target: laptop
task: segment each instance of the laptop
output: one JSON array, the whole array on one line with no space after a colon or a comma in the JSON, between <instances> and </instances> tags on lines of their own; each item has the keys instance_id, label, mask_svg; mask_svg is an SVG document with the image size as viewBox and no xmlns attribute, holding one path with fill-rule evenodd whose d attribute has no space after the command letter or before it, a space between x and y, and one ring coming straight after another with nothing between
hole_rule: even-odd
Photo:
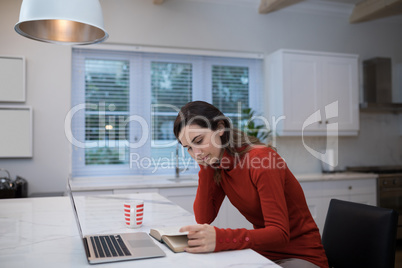
<instances>
[{"instance_id":1,"label":"laptop","mask_svg":"<svg viewBox=\"0 0 402 268\"><path fill-rule=\"evenodd\" d=\"M146 232L120 233L111 234L89 235L83 236L83 235L76 207L70 184L70 180L68 180L68 191L77 225L84 247L88 262L93 264L122 261L148 258L161 257L166 256L163 250L157 246L151 237Z\"/></svg>"}]
</instances>

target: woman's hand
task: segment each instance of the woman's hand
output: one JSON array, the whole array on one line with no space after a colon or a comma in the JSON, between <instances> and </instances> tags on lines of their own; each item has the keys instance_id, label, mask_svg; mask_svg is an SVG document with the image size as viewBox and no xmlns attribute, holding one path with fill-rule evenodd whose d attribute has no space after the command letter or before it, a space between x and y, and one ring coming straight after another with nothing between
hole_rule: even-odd
<instances>
[{"instance_id":1,"label":"woman's hand","mask_svg":"<svg viewBox=\"0 0 402 268\"><path fill-rule=\"evenodd\" d=\"M180 232L188 232L188 247L184 250L191 253L199 253L212 252L215 250L216 242L216 235L215 228L212 226L207 224L199 225L193 225L185 226L180 229Z\"/></svg>"}]
</instances>

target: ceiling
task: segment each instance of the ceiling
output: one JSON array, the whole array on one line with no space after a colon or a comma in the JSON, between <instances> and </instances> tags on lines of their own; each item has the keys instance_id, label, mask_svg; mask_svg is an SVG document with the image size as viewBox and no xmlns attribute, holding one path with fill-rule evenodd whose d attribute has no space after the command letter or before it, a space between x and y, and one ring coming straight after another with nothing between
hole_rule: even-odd
<instances>
[{"instance_id":1,"label":"ceiling","mask_svg":"<svg viewBox=\"0 0 402 268\"><path fill-rule=\"evenodd\" d=\"M348 4L352 4L354 5L358 3L358 2L362 2L362 0L322 0L320 1L330 2L334 2Z\"/></svg>"},{"instance_id":2,"label":"ceiling","mask_svg":"<svg viewBox=\"0 0 402 268\"><path fill-rule=\"evenodd\" d=\"M402 0L323 0L326 2L334 2L346 4L353 6L352 12L349 18L349 23L359 23L378 19L402 14ZM259 13L266 14L280 9L285 8L296 3L306 2L303 0L260 0Z\"/></svg>"},{"instance_id":3,"label":"ceiling","mask_svg":"<svg viewBox=\"0 0 402 268\"><path fill-rule=\"evenodd\" d=\"M289 6L296 4L309 2L315 4L331 3L349 7L350 5L351 13L349 20L350 23L360 23L377 19L397 16L402 17L402 0L191 0L194 1L200 1L222 3L240 3L260 6L258 8L258 13L263 14L267 14L278 10L287 8ZM155 5L160 5L170 0L152 0Z\"/></svg>"},{"instance_id":4,"label":"ceiling","mask_svg":"<svg viewBox=\"0 0 402 268\"><path fill-rule=\"evenodd\" d=\"M320 0L326 2L330 2L353 5L353 9L352 14L350 18L350 23L355 23L362 22L379 19L380 18L393 17L397 16L402 17L402 1L398 0Z\"/></svg>"}]
</instances>

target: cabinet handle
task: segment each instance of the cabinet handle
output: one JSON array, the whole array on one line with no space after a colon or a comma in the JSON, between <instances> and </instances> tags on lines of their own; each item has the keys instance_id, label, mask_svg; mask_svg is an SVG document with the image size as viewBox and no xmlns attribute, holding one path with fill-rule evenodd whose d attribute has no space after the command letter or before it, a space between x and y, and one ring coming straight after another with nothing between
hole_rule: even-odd
<instances>
[{"instance_id":1,"label":"cabinet handle","mask_svg":"<svg viewBox=\"0 0 402 268\"><path fill-rule=\"evenodd\" d=\"M323 124L322 123L321 119L320 121L318 121L319 124Z\"/></svg>"},{"instance_id":2,"label":"cabinet handle","mask_svg":"<svg viewBox=\"0 0 402 268\"><path fill-rule=\"evenodd\" d=\"M325 122L327 125L329 123L327 119Z\"/></svg>"},{"instance_id":3,"label":"cabinet handle","mask_svg":"<svg viewBox=\"0 0 402 268\"><path fill-rule=\"evenodd\" d=\"M348 189L351 190L352 190L352 186L349 186Z\"/></svg>"}]
</instances>

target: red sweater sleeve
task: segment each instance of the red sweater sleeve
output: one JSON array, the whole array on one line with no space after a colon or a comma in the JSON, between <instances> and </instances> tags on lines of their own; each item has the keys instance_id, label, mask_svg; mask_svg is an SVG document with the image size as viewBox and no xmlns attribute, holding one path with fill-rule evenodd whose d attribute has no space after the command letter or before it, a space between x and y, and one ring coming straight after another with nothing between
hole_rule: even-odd
<instances>
[{"instance_id":1,"label":"red sweater sleeve","mask_svg":"<svg viewBox=\"0 0 402 268\"><path fill-rule=\"evenodd\" d=\"M259 197L264 223L264 227L259 226L259 229L250 230L244 229L224 229L216 228L217 239L215 251L219 251L233 249L251 248L255 250L274 250L286 246L290 239L289 220L284 188L285 186L286 166L282 159L275 153L271 152L271 157L275 158L276 167L268 168L252 168L248 171ZM254 154L249 157L252 159L261 159L267 156L267 152L262 151L263 155ZM277 167L282 165L282 169Z\"/></svg>"},{"instance_id":2,"label":"red sweater sleeve","mask_svg":"<svg viewBox=\"0 0 402 268\"><path fill-rule=\"evenodd\" d=\"M206 223L209 224L213 222L217 215L221 205L225 197L225 194L221 187L215 183L213 178L214 174L214 168L201 166L199 173L199 179L196 197L193 206L195 217L197 223L202 224Z\"/></svg>"}]
</instances>

